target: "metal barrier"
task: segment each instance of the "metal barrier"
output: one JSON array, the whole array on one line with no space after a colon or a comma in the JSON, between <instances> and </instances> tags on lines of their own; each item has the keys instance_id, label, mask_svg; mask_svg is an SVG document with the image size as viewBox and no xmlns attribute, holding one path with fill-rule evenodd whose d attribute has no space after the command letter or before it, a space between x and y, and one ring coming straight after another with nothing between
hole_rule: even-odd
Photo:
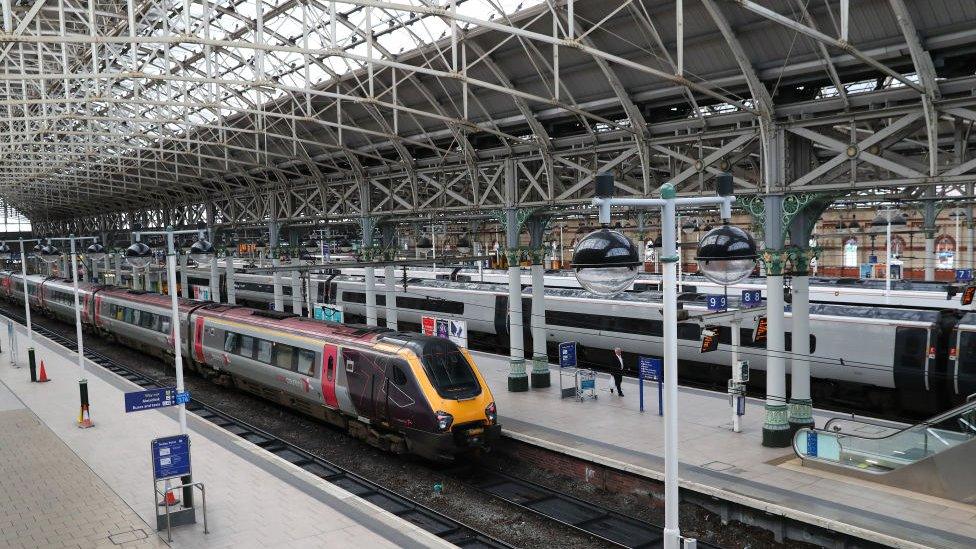
<instances>
[{"instance_id":1,"label":"metal barrier","mask_svg":"<svg viewBox=\"0 0 976 549\"><path fill-rule=\"evenodd\" d=\"M164 487L161 492L157 481L154 486L154 500L157 513L160 505L160 501L159 497L162 496L165 509L165 513L167 534L167 541L172 543L172 526L170 509L171 505L165 504L167 492L174 491L189 487L197 488L201 491L204 531L205 535L209 533L207 519L205 486L203 482L199 482L184 484L176 486ZM191 506L190 510L194 509Z\"/></svg>"}]
</instances>

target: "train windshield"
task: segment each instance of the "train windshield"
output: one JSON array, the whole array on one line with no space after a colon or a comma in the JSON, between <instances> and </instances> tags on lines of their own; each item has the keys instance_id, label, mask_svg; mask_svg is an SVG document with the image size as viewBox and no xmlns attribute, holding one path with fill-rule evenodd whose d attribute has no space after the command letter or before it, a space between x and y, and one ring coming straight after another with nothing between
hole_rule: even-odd
<instances>
[{"instance_id":1,"label":"train windshield","mask_svg":"<svg viewBox=\"0 0 976 549\"><path fill-rule=\"evenodd\" d=\"M448 340L430 340L423 343L420 359L431 382L441 397L460 400L477 396L481 391L480 383L471 366L464 355L455 344Z\"/></svg>"}]
</instances>

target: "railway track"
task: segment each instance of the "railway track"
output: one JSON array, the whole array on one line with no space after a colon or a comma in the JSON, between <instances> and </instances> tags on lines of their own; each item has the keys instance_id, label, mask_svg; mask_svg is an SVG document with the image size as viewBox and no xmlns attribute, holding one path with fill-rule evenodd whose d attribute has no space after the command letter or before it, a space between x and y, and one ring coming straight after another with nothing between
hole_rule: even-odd
<instances>
[{"instance_id":1,"label":"railway track","mask_svg":"<svg viewBox=\"0 0 976 549\"><path fill-rule=\"evenodd\" d=\"M506 543L318 456L269 432L197 399L191 398L186 410L276 455L460 547L481 548L514 547ZM461 467L450 471L454 477L482 493L615 546L639 549L663 547L663 527L593 504L524 479L497 471L474 467ZM90 348L85 349L86 358L103 368L140 386L149 389L170 386L144 373L133 370L116 360ZM35 322L31 324L34 331L71 350L77 350L76 340ZM6 309L2 314L24 325L24 318ZM710 549L719 547L699 540L698 546Z\"/></svg>"},{"instance_id":2,"label":"railway track","mask_svg":"<svg viewBox=\"0 0 976 549\"><path fill-rule=\"evenodd\" d=\"M367 479L284 440L239 418L233 416L197 399L192 398L186 406L188 411L337 486L453 544L463 548L510 549L514 546L479 531L455 519ZM168 386L147 375L129 368L113 359L93 350L85 349L85 356L95 364L146 389L160 388ZM31 329L68 349L77 351L77 341L34 322ZM24 318L4 310L4 316L24 325Z\"/></svg>"}]
</instances>

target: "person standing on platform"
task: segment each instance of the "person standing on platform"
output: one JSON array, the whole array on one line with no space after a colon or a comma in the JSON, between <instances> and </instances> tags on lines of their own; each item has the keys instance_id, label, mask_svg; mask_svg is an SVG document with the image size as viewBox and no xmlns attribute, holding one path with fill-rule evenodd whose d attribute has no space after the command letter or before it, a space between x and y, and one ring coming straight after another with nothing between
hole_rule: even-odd
<instances>
[{"instance_id":1,"label":"person standing on platform","mask_svg":"<svg viewBox=\"0 0 976 549\"><path fill-rule=\"evenodd\" d=\"M615 367L611 365L611 374L613 378L613 382L616 387L617 394L621 397L624 397L621 386L623 377L624 365L622 354L622 350L618 347L614 349L618 365ZM611 385L610 394L614 394L614 387Z\"/></svg>"},{"instance_id":2,"label":"person standing on platform","mask_svg":"<svg viewBox=\"0 0 976 549\"><path fill-rule=\"evenodd\" d=\"M816 257L815 256L811 258L810 263L810 276L816 277L817 276L818 268L818 262Z\"/></svg>"}]
</instances>

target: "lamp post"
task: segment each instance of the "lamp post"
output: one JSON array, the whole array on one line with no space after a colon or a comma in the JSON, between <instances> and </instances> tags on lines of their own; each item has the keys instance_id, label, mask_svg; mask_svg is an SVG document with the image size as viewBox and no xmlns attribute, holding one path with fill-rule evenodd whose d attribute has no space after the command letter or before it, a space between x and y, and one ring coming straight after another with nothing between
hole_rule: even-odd
<instances>
[{"instance_id":1,"label":"lamp post","mask_svg":"<svg viewBox=\"0 0 976 549\"><path fill-rule=\"evenodd\" d=\"M134 268L143 268L148 265L153 255L152 250L140 240L142 235L165 235L167 240L167 281L171 304L171 315L170 324L172 329L176 378L176 389L178 394L185 392L183 369L180 328L180 320L176 278L176 258L175 235L186 234L198 234L198 241L190 251L190 258L199 264L206 262L213 253L213 247L205 238L206 225L201 222L195 230L174 230L171 226L162 231L144 231L137 225L133 233L136 241L125 252L126 261ZM184 402L177 405L178 420L181 434L187 434L186 409ZM183 494L184 504L187 508L192 506L192 487L186 487ZM189 484L192 480L184 476L183 485Z\"/></svg>"},{"instance_id":2,"label":"lamp post","mask_svg":"<svg viewBox=\"0 0 976 549\"><path fill-rule=\"evenodd\" d=\"M879 210L877 215L870 225L875 228L884 226L886 231L886 251L885 274L885 286L884 295L887 301L890 294L891 284L891 263L892 259L891 246L891 226L902 226L906 225L905 219L901 212L889 207L887 207Z\"/></svg>"},{"instance_id":3,"label":"lamp post","mask_svg":"<svg viewBox=\"0 0 976 549\"><path fill-rule=\"evenodd\" d=\"M38 255L43 247L42 243L45 239L26 239L20 238L19 240L21 259L21 270L23 289L25 317L28 342L28 362L31 375L31 381L36 381L36 362L35 351L33 345L33 336L27 279L27 272L26 268L27 254L25 243L31 242L35 242L34 253ZM11 254L8 250L7 257L9 258Z\"/></svg>"},{"instance_id":4,"label":"lamp post","mask_svg":"<svg viewBox=\"0 0 976 549\"><path fill-rule=\"evenodd\" d=\"M90 416L90 406L88 394L86 373L87 369L84 357L84 349L79 287L76 242L78 241L93 240L93 244L88 247L89 259L93 262L104 259L105 255L104 248L98 243L98 237L79 237L72 234L65 238L52 238L48 241L69 241L69 247L75 316L78 364L81 371L81 377L79 381L80 407L77 425L81 428L89 428L94 426ZM41 250L41 259L52 264L62 254L50 244Z\"/></svg>"},{"instance_id":5,"label":"lamp post","mask_svg":"<svg viewBox=\"0 0 976 549\"><path fill-rule=\"evenodd\" d=\"M672 184L661 186L661 199L639 199L613 198L614 184L612 174L599 174L596 179L596 192L592 204L599 208L599 217L602 228L587 235L575 248L573 266L577 279L584 288L599 295L613 295L627 289L639 272L639 256L632 242L620 233L609 229L611 206L660 209L662 218L662 243L664 320L665 410L665 517L664 540L666 549L678 549L680 541L679 524L677 426L677 282L676 209L681 206L719 206L726 224L709 232L703 239L697 258L701 272L712 281L727 285L740 281L752 273L757 255L755 242L745 231L728 225L733 200L731 175L725 174L718 178L719 197L678 198Z\"/></svg>"}]
</instances>

